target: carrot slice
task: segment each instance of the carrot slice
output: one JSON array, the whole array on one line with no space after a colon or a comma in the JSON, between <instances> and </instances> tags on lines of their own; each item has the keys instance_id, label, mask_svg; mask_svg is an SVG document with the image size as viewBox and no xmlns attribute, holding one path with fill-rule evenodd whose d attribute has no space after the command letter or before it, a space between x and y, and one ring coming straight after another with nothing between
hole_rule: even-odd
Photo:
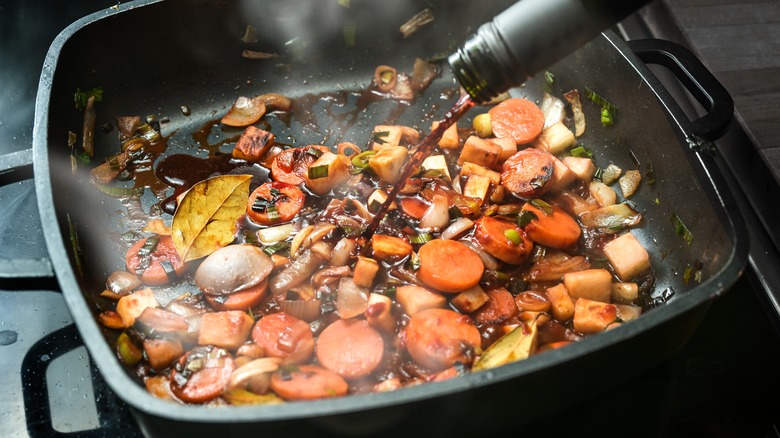
<instances>
[{"instance_id":1,"label":"carrot slice","mask_svg":"<svg viewBox=\"0 0 780 438\"><path fill-rule=\"evenodd\" d=\"M264 183L255 189L250 195L247 202L247 214L252 221L264 225L271 225L290 221L295 217L303 206L305 201L305 195L298 187L279 181L273 181ZM269 211L275 209L276 214L270 216Z\"/></svg>"},{"instance_id":2,"label":"carrot slice","mask_svg":"<svg viewBox=\"0 0 780 438\"><path fill-rule=\"evenodd\" d=\"M543 194L549 187L548 182L552 179L554 167L554 156L547 152L533 148L527 148L516 153L506 160L502 169L501 182L509 191L522 198L529 199Z\"/></svg>"},{"instance_id":3,"label":"carrot slice","mask_svg":"<svg viewBox=\"0 0 780 438\"><path fill-rule=\"evenodd\" d=\"M264 348L268 356L283 358L285 363L301 363L306 361L312 354L314 350L314 339L309 324L288 314L281 312L265 316L255 323L252 332L252 339L258 345Z\"/></svg>"},{"instance_id":4,"label":"carrot slice","mask_svg":"<svg viewBox=\"0 0 780 438\"><path fill-rule=\"evenodd\" d=\"M218 311L235 310L240 310L245 311L259 305L266 293L268 286L268 280L267 278L257 285L247 289L227 295L213 295L205 293L203 295L211 307Z\"/></svg>"},{"instance_id":5,"label":"carrot slice","mask_svg":"<svg viewBox=\"0 0 780 438\"><path fill-rule=\"evenodd\" d=\"M540 108L534 103L524 98L510 98L500 103L489 110L492 129L496 138L507 137L513 138L517 145L522 145L527 144L531 142L542 132L545 121L544 115Z\"/></svg>"},{"instance_id":6,"label":"carrot slice","mask_svg":"<svg viewBox=\"0 0 780 438\"><path fill-rule=\"evenodd\" d=\"M415 361L422 366L435 371L443 370L454 365L458 362L469 365L473 358L473 351L481 346L481 339L479 331L468 316L459 313L448 309L437 309L425 310L414 315L410 320L405 329L405 337L407 350Z\"/></svg>"},{"instance_id":7,"label":"carrot slice","mask_svg":"<svg viewBox=\"0 0 780 438\"><path fill-rule=\"evenodd\" d=\"M382 336L377 330L370 326L366 320L350 319L340 319L327 326L318 337L316 345L316 356L319 363L324 367L338 374L347 379L353 379L366 376L375 370L381 363L384 353L384 342Z\"/></svg>"},{"instance_id":8,"label":"carrot slice","mask_svg":"<svg viewBox=\"0 0 780 438\"><path fill-rule=\"evenodd\" d=\"M296 186L305 183L305 176L308 172L308 166L318 159L317 153L307 153L312 147L324 153L329 151L328 147L320 145L310 145L305 147L286 149L275 156L271 165L271 175L272 179L290 184Z\"/></svg>"},{"instance_id":9,"label":"carrot slice","mask_svg":"<svg viewBox=\"0 0 780 438\"><path fill-rule=\"evenodd\" d=\"M534 241L542 245L554 248L563 249L570 248L577 243L581 233L581 229L577 223L572 217L559 207L552 205L551 213L546 213L542 210L529 202L522 207L522 211L527 211L532 213L537 217L529 222L524 228L529 237Z\"/></svg>"},{"instance_id":10,"label":"carrot slice","mask_svg":"<svg viewBox=\"0 0 780 438\"><path fill-rule=\"evenodd\" d=\"M186 355L182 356L171 371L171 389L175 396L187 403L204 403L221 395L225 390L229 382L232 373L236 367L234 360L226 350L212 346L200 346L192 349Z\"/></svg>"},{"instance_id":11,"label":"carrot slice","mask_svg":"<svg viewBox=\"0 0 780 438\"><path fill-rule=\"evenodd\" d=\"M439 291L454 293L463 291L478 284L484 271L484 265L478 254L461 242L450 240L435 239L425 243L420 249L418 253L420 264L417 277L427 285Z\"/></svg>"},{"instance_id":12,"label":"carrot slice","mask_svg":"<svg viewBox=\"0 0 780 438\"><path fill-rule=\"evenodd\" d=\"M347 395L348 383L337 373L315 365L301 365L290 369L283 368L271 375L271 389L284 400L308 400Z\"/></svg>"},{"instance_id":13,"label":"carrot slice","mask_svg":"<svg viewBox=\"0 0 780 438\"><path fill-rule=\"evenodd\" d=\"M169 283L172 277L178 277L184 274L185 269L185 265L180 259L172 240L171 236L159 236L157 243L152 247L146 247L152 250L147 255L145 249L141 250L150 238L144 238L135 243L127 252L125 258L127 270L134 273L138 274L143 283L149 285L161 285Z\"/></svg>"},{"instance_id":14,"label":"carrot slice","mask_svg":"<svg viewBox=\"0 0 780 438\"><path fill-rule=\"evenodd\" d=\"M475 239L488 253L501 260L508 263L517 264L521 263L529 257L533 247L533 243L528 237L525 231L513 223L488 216L484 216L476 221L475 228Z\"/></svg>"}]
</instances>

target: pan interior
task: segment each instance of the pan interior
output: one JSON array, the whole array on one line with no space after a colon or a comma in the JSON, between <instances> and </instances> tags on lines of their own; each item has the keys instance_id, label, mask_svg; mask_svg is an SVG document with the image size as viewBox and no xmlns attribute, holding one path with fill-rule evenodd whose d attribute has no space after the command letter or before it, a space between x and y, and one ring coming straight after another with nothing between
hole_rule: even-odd
<instances>
[{"instance_id":1,"label":"pan interior","mask_svg":"<svg viewBox=\"0 0 780 438\"><path fill-rule=\"evenodd\" d=\"M51 185L62 238L80 291L64 291L81 294L96 316L107 304L97 297L109 273L124 268L127 230L139 230L157 200L148 189L140 204L124 202L100 192L89 183L88 169L119 151L114 117L129 115L152 116L162 122L162 134L168 138L165 155L181 153L202 157L230 150L241 130L214 124L239 96L253 96L273 92L311 103L305 113L287 120L270 116L265 120L280 142L293 145L319 144L334 145L344 140L364 145L375 124L404 124L428 133L432 121L440 119L454 102L458 89L447 69L413 104L367 100L365 94L376 66L386 64L409 73L416 58L442 59L470 34L511 2L476 2L354 1L348 3L332 1L182 1L170 0L93 21L73 34L62 47L52 80L47 127ZM687 267L695 266L704 282L717 277L732 254L731 239L692 167L691 159L652 92L631 63L605 38L598 39L553 67L555 94L574 89L593 89L619 108L615 126L602 127L597 106L583 101L589 128L578 143L594 151L596 164L603 168L611 162L624 169L639 168L645 178L651 168L655 184L644 183L631 199L644 215L643 224L633 231L650 253L656 276L655 296L661 301L673 301L689 293L709 294L684 276ZM74 177L68 143L68 131L80 133L83 113L73 109L73 92L96 87L103 88L103 100L97 104L96 153L91 165L82 165ZM423 8L432 6L436 20L404 39L398 27ZM541 102L544 79L541 75L511 93ZM690 244L678 235L672 217L676 214L694 235ZM241 56L244 49L275 55L267 59L251 59ZM241 41L249 25L256 30L257 42ZM103 335L109 343L116 334L106 330ZM76 256L72 229L80 249ZM99 128L114 125L113 131Z\"/></svg>"}]
</instances>

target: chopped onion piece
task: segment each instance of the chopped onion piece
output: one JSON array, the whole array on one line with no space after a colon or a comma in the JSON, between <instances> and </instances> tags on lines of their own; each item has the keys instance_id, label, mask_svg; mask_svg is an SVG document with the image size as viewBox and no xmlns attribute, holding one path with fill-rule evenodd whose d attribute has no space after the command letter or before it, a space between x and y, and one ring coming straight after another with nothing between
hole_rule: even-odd
<instances>
[{"instance_id":1,"label":"chopped onion piece","mask_svg":"<svg viewBox=\"0 0 780 438\"><path fill-rule=\"evenodd\" d=\"M356 285L351 277L344 277L339 281L338 290L338 294L336 302L337 314L343 319L351 318L362 314L366 311L368 304L369 293L367 289Z\"/></svg>"},{"instance_id":2,"label":"chopped onion piece","mask_svg":"<svg viewBox=\"0 0 780 438\"><path fill-rule=\"evenodd\" d=\"M251 98L240 96L235 102L226 115L221 118L221 123L229 126L244 127L252 124L258 121L266 112L266 105L263 99L257 98Z\"/></svg>"},{"instance_id":3,"label":"chopped onion piece","mask_svg":"<svg viewBox=\"0 0 780 438\"><path fill-rule=\"evenodd\" d=\"M301 320L309 322L316 320L321 315L321 300L316 298L309 300L283 300L280 304L280 310L283 312Z\"/></svg>"},{"instance_id":4,"label":"chopped onion piece","mask_svg":"<svg viewBox=\"0 0 780 438\"><path fill-rule=\"evenodd\" d=\"M575 89L564 94L564 98L570 103L573 114L575 126L575 136L578 137L584 133L586 126L585 118L580 99L579 91Z\"/></svg>"},{"instance_id":5,"label":"chopped onion piece","mask_svg":"<svg viewBox=\"0 0 780 438\"><path fill-rule=\"evenodd\" d=\"M623 176L619 178L618 182L620 187L623 194L626 198L632 196L638 187L641 180L641 173L637 170L630 170L625 172Z\"/></svg>"},{"instance_id":6,"label":"chopped onion piece","mask_svg":"<svg viewBox=\"0 0 780 438\"><path fill-rule=\"evenodd\" d=\"M561 100L545 92L540 108L545 116L544 130L545 129L563 120L564 116L564 111L565 105Z\"/></svg>"},{"instance_id":7,"label":"chopped onion piece","mask_svg":"<svg viewBox=\"0 0 780 438\"><path fill-rule=\"evenodd\" d=\"M231 375L230 380L228 385L228 389L241 388L245 388L256 394L262 394L268 391L270 384L270 375L278 369L281 363L281 359L274 357L265 357L253 360L235 369Z\"/></svg>"},{"instance_id":8,"label":"chopped onion piece","mask_svg":"<svg viewBox=\"0 0 780 438\"><path fill-rule=\"evenodd\" d=\"M440 229L447 225L450 219L448 200L446 196L435 194L432 198L432 204L424 213L420 221L420 228L427 229Z\"/></svg>"},{"instance_id":9,"label":"chopped onion piece","mask_svg":"<svg viewBox=\"0 0 780 438\"><path fill-rule=\"evenodd\" d=\"M484 250L484 249L470 242L462 241L467 246L478 254L480 258L481 258L486 270L490 270L495 271L499 269L499 263L496 258L495 258Z\"/></svg>"},{"instance_id":10,"label":"chopped onion piece","mask_svg":"<svg viewBox=\"0 0 780 438\"><path fill-rule=\"evenodd\" d=\"M473 221L465 217L461 217L456 220L451 224L442 232L441 237L443 239L455 239L459 238L470 230L474 225Z\"/></svg>"},{"instance_id":11,"label":"chopped onion piece","mask_svg":"<svg viewBox=\"0 0 780 438\"><path fill-rule=\"evenodd\" d=\"M625 203L621 203L582 213L579 217L584 226L609 234L618 232L626 227L635 225L640 222L642 215Z\"/></svg>"},{"instance_id":12,"label":"chopped onion piece","mask_svg":"<svg viewBox=\"0 0 780 438\"><path fill-rule=\"evenodd\" d=\"M348 265L353 254L356 253L357 247L355 240L344 237L335 246L332 253L330 262L332 266L339 266Z\"/></svg>"}]
</instances>

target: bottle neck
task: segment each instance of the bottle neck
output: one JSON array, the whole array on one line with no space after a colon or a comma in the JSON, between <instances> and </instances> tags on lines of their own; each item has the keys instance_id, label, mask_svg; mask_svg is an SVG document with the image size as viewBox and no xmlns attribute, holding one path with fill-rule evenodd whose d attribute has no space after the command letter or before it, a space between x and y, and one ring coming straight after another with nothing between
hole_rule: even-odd
<instances>
[{"instance_id":1,"label":"bottle neck","mask_svg":"<svg viewBox=\"0 0 780 438\"><path fill-rule=\"evenodd\" d=\"M521 0L495 17L491 22L486 23L455 52L449 58L450 68L460 84L476 102L486 102L511 88L522 84L532 76L544 70L585 44L607 28L650 1L647 0Z\"/></svg>"}]
</instances>

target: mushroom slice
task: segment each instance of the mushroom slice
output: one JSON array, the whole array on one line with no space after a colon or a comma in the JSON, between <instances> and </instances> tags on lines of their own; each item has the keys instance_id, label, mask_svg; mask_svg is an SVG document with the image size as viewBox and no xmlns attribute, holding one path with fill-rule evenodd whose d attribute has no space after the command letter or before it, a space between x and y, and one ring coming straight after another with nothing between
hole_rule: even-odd
<instances>
[{"instance_id":1,"label":"mushroom slice","mask_svg":"<svg viewBox=\"0 0 780 438\"><path fill-rule=\"evenodd\" d=\"M203 292L214 295L224 295L240 291L256 285L267 278L272 270L274 265L271 259L258 247L246 244L232 245L221 248L205 258L198 268L195 273L195 283Z\"/></svg>"}]
</instances>

